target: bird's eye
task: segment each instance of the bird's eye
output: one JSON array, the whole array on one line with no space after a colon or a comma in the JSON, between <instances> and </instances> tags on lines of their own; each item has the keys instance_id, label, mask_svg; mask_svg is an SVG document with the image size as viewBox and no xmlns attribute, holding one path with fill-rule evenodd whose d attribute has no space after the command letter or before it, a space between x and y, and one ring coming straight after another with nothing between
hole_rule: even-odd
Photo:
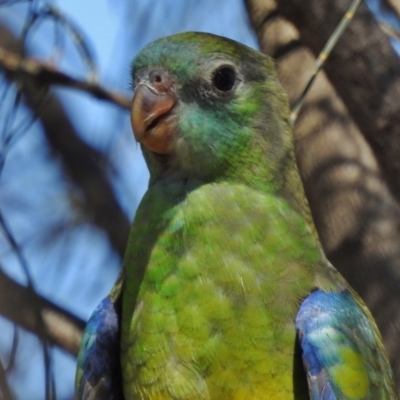
<instances>
[{"instance_id":1,"label":"bird's eye","mask_svg":"<svg viewBox=\"0 0 400 400\"><path fill-rule=\"evenodd\" d=\"M222 66L215 71L212 80L214 87L220 91L227 92L231 90L235 86L236 78L236 72L232 67L228 66Z\"/></svg>"}]
</instances>

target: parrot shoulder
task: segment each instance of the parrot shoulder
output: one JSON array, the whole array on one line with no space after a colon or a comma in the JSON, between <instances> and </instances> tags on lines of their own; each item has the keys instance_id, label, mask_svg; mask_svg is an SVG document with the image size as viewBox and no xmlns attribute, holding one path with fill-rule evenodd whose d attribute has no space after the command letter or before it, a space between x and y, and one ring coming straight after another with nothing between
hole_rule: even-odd
<instances>
[{"instance_id":1,"label":"parrot shoulder","mask_svg":"<svg viewBox=\"0 0 400 400\"><path fill-rule=\"evenodd\" d=\"M396 399L394 388L390 380L390 368L379 339L379 334L370 314L362 304L358 302L350 290L345 289L339 292L326 292L322 290L313 291L303 302L296 318L296 325L298 332L303 359L303 363L306 370L310 391L311 400L360 399ZM387 371L385 380L378 371Z\"/></svg>"},{"instance_id":2,"label":"parrot shoulder","mask_svg":"<svg viewBox=\"0 0 400 400\"><path fill-rule=\"evenodd\" d=\"M122 390L121 373L119 352L120 342L120 318L121 308L120 299L122 283L121 275L110 294L104 298L96 308L92 314L85 329L77 361L77 368L75 384L76 390L75 400L113 400L122 399Z\"/></svg>"}]
</instances>

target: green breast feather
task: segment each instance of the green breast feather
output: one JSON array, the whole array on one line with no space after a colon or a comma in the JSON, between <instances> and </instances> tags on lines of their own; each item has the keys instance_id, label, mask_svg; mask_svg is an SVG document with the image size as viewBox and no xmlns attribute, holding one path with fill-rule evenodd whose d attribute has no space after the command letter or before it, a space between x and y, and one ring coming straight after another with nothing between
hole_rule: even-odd
<instances>
[{"instance_id":1,"label":"green breast feather","mask_svg":"<svg viewBox=\"0 0 400 400\"><path fill-rule=\"evenodd\" d=\"M135 398L138 394L151 399L156 392L159 398L200 399L262 399L267 392L279 398L290 398L293 378L293 356L295 333L293 322L301 299L307 295L314 285L311 266L318 264L320 255L307 227L301 217L292 211L285 202L273 196L261 194L242 185L220 183L203 185L189 192L179 204L174 205L175 199L163 197L165 190L162 184L149 192L144 207L138 211L136 229L132 233L132 249L127 255L129 264L139 265L143 256L147 259L147 266L135 306L134 318L127 328L128 341L123 340L123 364ZM153 237L136 237L149 222L149 216L166 225L154 241ZM188 186L174 182L183 196ZM138 251L140 247L148 249L147 255ZM134 272L127 278L135 280ZM164 207L166 212L159 214ZM129 302L130 295L124 298ZM160 207L161 200L166 202Z\"/></svg>"}]
</instances>

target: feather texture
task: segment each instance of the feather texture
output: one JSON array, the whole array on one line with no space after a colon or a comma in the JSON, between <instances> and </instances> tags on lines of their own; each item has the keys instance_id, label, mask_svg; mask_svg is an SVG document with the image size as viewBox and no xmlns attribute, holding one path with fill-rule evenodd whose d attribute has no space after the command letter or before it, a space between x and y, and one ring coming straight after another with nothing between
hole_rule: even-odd
<instances>
[{"instance_id":1,"label":"feather texture","mask_svg":"<svg viewBox=\"0 0 400 400\"><path fill-rule=\"evenodd\" d=\"M97 306L89 320L85 330L77 360L77 368L75 385L76 389L75 400L120 400L123 398L121 372L119 353L120 345L120 322L121 314L120 295L122 281L121 276L110 295L103 299L101 303Z\"/></svg>"},{"instance_id":2,"label":"feather texture","mask_svg":"<svg viewBox=\"0 0 400 400\"><path fill-rule=\"evenodd\" d=\"M296 319L296 324L299 334L303 355L304 364L307 371L312 400L339 399L390 399L395 397L388 376L377 372L387 368L387 361L382 357L383 351L382 344L377 340L376 327L371 322L371 315L359 305L348 290L334 293L317 290L308 296L302 304Z\"/></svg>"}]
</instances>

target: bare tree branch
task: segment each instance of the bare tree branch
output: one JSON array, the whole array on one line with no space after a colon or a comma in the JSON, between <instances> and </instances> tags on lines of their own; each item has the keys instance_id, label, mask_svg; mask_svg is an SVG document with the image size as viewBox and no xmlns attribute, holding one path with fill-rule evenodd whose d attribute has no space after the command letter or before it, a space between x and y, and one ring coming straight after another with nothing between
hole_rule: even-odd
<instances>
[{"instance_id":1,"label":"bare tree branch","mask_svg":"<svg viewBox=\"0 0 400 400\"><path fill-rule=\"evenodd\" d=\"M15 323L53 344L62 348L71 354L76 356L78 352L82 335L86 322L75 316L41 296L36 295L32 290L19 284L0 271L0 314ZM38 310L42 318L43 323L37 319L37 315Z\"/></svg>"},{"instance_id":2,"label":"bare tree branch","mask_svg":"<svg viewBox=\"0 0 400 400\"><path fill-rule=\"evenodd\" d=\"M117 93L108 90L97 84L76 79L58 70L53 66L36 60L31 58L22 58L15 53L6 50L0 47L0 66L12 74L16 74L20 79L23 74L25 79L30 79L37 82L40 85L59 85L77 89L84 91L99 99L106 100L128 110L131 104L131 100Z\"/></svg>"},{"instance_id":3,"label":"bare tree branch","mask_svg":"<svg viewBox=\"0 0 400 400\"><path fill-rule=\"evenodd\" d=\"M6 376L6 371L1 363L1 359L0 362L0 390L2 394L1 400L14 400L14 397L8 384Z\"/></svg>"}]
</instances>

